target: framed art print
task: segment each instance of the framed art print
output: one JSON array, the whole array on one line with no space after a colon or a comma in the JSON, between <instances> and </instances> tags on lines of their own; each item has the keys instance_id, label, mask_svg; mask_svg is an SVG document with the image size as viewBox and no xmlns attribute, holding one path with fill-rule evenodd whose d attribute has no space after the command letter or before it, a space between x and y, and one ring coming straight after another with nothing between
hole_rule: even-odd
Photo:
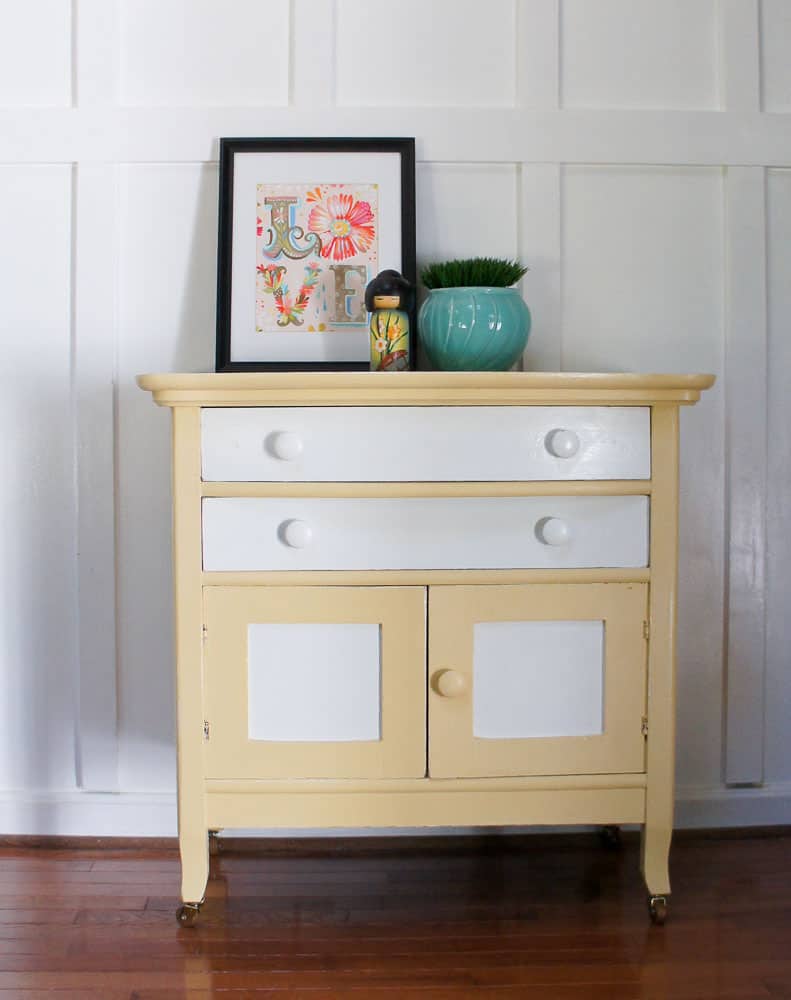
<instances>
[{"instance_id":1,"label":"framed art print","mask_svg":"<svg viewBox=\"0 0 791 1000\"><path fill-rule=\"evenodd\" d=\"M393 268L415 283L415 171L413 138L273 139L221 138L216 371L369 369L370 338L365 301L365 287L381 270Z\"/></svg>"}]
</instances>

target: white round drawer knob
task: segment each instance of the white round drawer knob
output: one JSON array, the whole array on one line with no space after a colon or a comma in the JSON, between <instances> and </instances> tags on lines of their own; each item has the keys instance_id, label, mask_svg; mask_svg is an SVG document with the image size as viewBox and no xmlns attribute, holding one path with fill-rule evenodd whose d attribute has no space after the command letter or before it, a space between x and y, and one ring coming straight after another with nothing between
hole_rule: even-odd
<instances>
[{"instance_id":1,"label":"white round drawer knob","mask_svg":"<svg viewBox=\"0 0 791 1000\"><path fill-rule=\"evenodd\" d=\"M285 544L293 548L304 548L309 544L313 536L313 532L308 522L296 519L283 522L280 527L280 535Z\"/></svg>"},{"instance_id":2,"label":"white round drawer knob","mask_svg":"<svg viewBox=\"0 0 791 1000\"><path fill-rule=\"evenodd\" d=\"M571 458L579 451L580 445L580 441L578 436L574 431L562 428L558 428L549 432L545 439L545 448L554 456L560 458Z\"/></svg>"},{"instance_id":3,"label":"white round drawer knob","mask_svg":"<svg viewBox=\"0 0 791 1000\"><path fill-rule=\"evenodd\" d=\"M437 672L433 678L435 689L440 696L447 698L455 698L464 694L467 689L467 681L464 675L456 671L450 669L446 669Z\"/></svg>"},{"instance_id":4,"label":"white round drawer knob","mask_svg":"<svg viewBox=\"0 0 791 1000\"><path fill-rule=\"evenodd\" d=\"M272 437L270 446L272 452L276 458L285 461L292 461L299 457L303 450L303 444L301 439L296 433L284 431L277 433Z\"/></svg>"},{"instance_id":5,"label":"white round drawer knob","mask_svg":"<svg viewBox=\"0 0 791 1000\"><path fill-rule=\"evenodd\" d=\"M547 517L540 520L536 525L536 535L539 541L546 545L559 546L567 544L571 539L571 531L567 522L562 519L553 517Z\"/></svg>"}]
</instances>

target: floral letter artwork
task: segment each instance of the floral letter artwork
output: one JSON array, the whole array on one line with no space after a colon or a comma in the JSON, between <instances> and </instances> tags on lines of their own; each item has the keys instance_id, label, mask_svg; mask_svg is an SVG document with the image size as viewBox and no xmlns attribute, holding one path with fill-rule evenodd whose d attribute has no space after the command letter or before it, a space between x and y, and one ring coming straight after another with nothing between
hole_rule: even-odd
<instances>
[{"instance_id":1,"label":"floral letter artwork","mask_svg":"<svg viewBox=\"0 0 791 1000\"><path fill-rule=\"evenodd\" d=\"M378 269L378 187L373 184L261 184L257 185L256 254L256 331L263 333L289 330L324 332L364 327L367 321L364 298L366 284Z\"/></svg>"}]
</instances>

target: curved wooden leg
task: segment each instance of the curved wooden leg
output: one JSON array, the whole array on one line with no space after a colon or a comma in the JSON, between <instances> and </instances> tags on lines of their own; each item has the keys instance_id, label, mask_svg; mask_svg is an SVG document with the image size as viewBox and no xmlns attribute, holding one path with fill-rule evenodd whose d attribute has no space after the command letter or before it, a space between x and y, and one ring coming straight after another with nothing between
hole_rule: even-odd
<instances>
[{"instance_id":1,"label":"curved wooden leg","mask_svg":"<svg viewBox=\"0 0 791 1000\"><path fill-rule=\"evenodd\" d=\"M641 838L641 869L649 895L665 896L670 894L669 867L669 854L672 832L669 824L658 827L646 823L643 828Z\"/></svg>"},{"instance_id":2,"label":"curved wooden leg","mask_svg":"<svg viewBox=\"0 0 791 1000\"><path fill-rule=\"evenodd\" d=\"M182 870L182 900L193 905L202 903L205 896L205 891L209 875L209 847L207 831L203 830L196 833L181 834L179 840Z\"/></svg>"}]
</instances>

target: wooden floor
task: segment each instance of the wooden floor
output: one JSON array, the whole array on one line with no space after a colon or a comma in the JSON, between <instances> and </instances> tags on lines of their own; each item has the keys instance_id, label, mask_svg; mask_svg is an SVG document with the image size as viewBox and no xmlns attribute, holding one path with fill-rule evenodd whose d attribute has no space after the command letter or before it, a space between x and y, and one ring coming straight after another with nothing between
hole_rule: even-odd
<instances>
[{"instance_id":1,"label":"wooden floor","mask_svg":"<svg viewBox=\"0 0 791 1000\"><path fill-rule=\"evenodd\" d=\"M204 909L195 928L180 928L176 922L179 864L174 850L0 848L0 999L150 1000L261 997L453 1000L463 997L544 1000L628 1000L646 998L754 1000L791 997L791 836L709 839L702 836L678 838L671 861L675 888L666 927L651 927L637 870L637 843L629 840L621 851L604 849L595 836L539 838L376 842L350 854L331 841L305 845L297 855L280 841L263 850L226 850L217 858Z\"/></svg>"}]
</instances>

